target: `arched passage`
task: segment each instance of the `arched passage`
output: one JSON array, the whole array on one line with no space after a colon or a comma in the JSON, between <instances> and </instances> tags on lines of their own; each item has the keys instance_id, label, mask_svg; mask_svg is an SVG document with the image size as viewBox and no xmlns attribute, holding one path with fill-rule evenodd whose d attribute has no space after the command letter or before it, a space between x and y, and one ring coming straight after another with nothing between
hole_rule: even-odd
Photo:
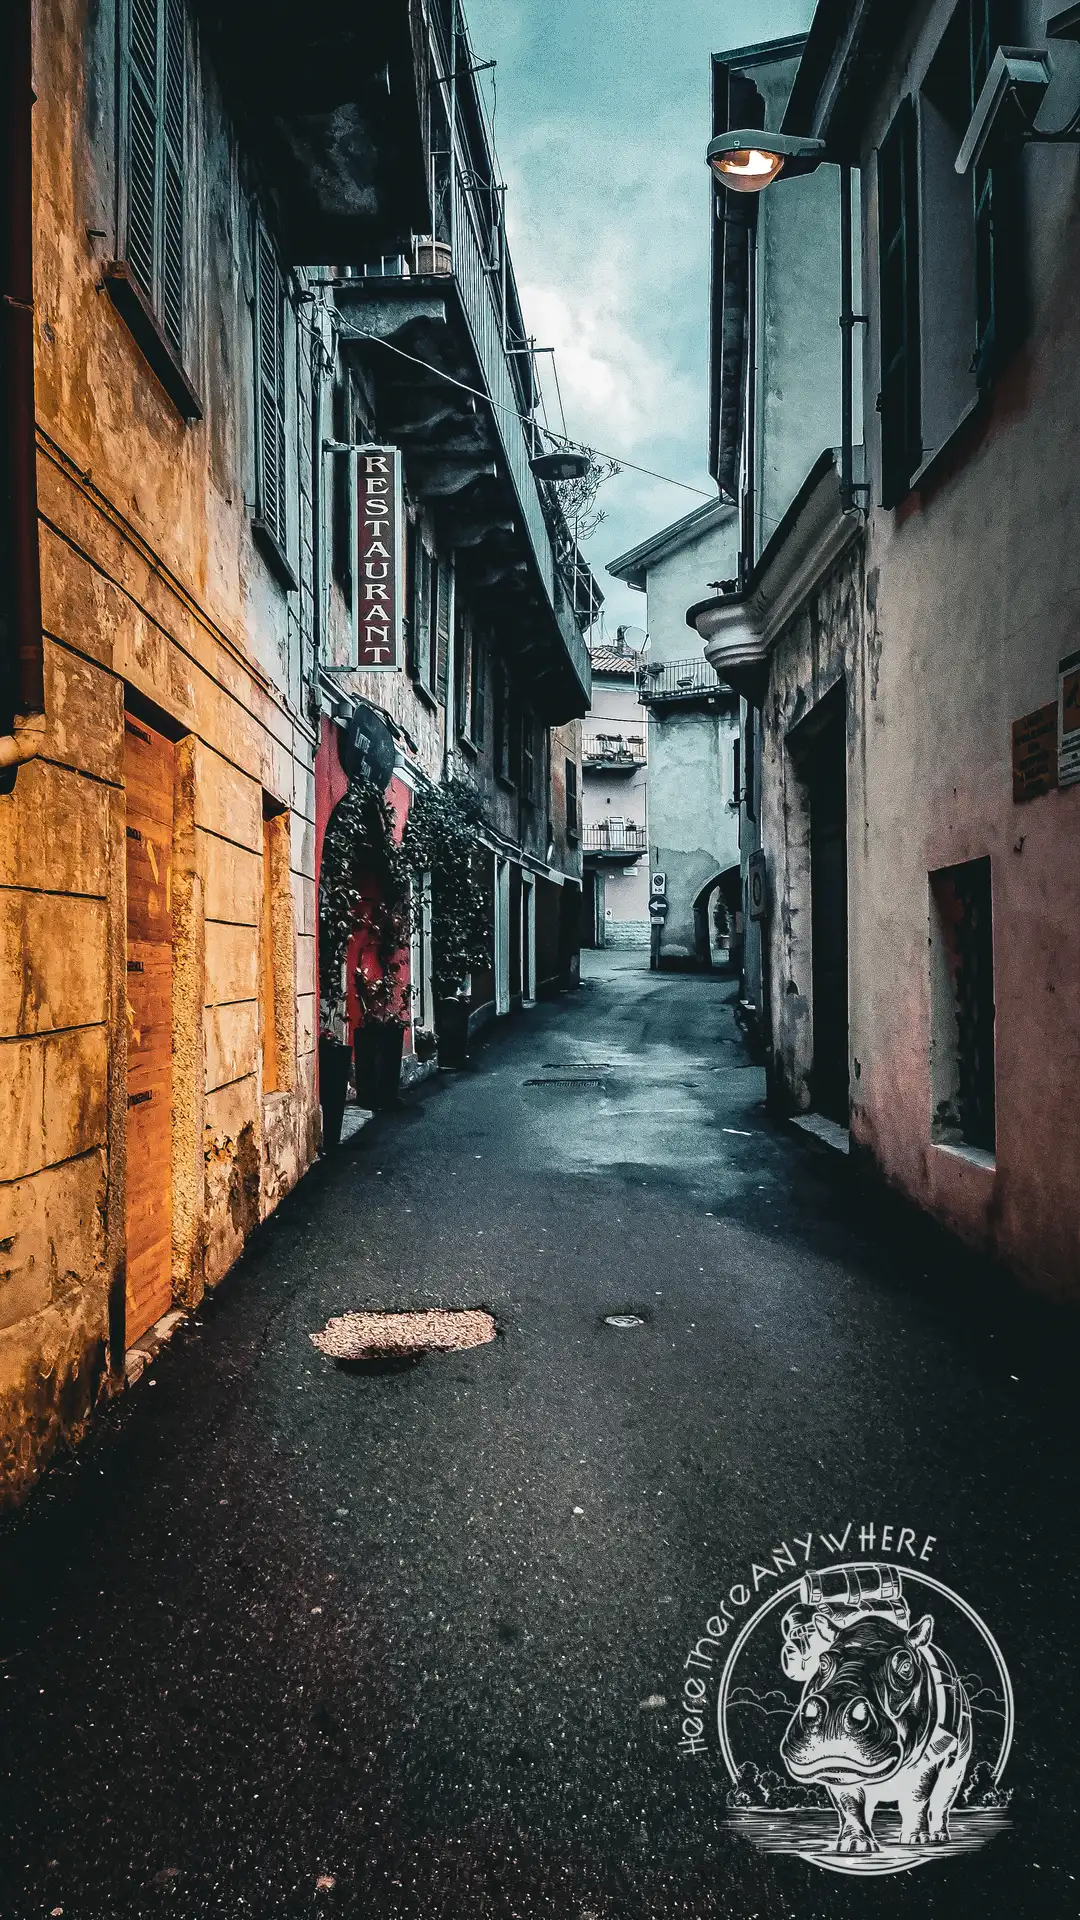
<instances>
[{"instance_id":1,"label":"arched passage","mask_svg":"<svg viewBox=\"0 0 1080 1920\"><path fill-rule=\"evenodd\" d=\"M704 969L728 965L730 961L737 960L738 927L741 904L741 872L739 866L734 866L712 877L699 892L694 903L695 950L698 964Z\"/></svg>"}]
</instances>

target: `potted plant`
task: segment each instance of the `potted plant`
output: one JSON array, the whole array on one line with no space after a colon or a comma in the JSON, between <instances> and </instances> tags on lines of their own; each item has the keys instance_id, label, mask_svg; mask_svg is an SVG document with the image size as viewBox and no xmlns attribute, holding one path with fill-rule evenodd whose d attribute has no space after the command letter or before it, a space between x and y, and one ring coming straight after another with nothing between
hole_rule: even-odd
<instances>
[{"instance_id":1,"label":"potted plant","mask_svg":"<svg viewBox=\"0 0 1080 1920\"><path fill-rule=\"evenodd\" d=\"M363 925L369 941L354 975L354 987L361 1018L354 1031L354 1067L357 1104L379 1112L395 1104L399 1088L405 1024L400 1011L401 940L402 928L399 916L383 903L368 903Z\"/></svg>"},{"instance_id":2,"label":"potted plant","mask_svg":"<svg viewBox=\"0 0 1080 1920\"><path fill-rule=\"evenodd\" d=\"M413 797L403 848L411 869L431 875L431 965L439 1064L444 1069L460 1069L466 1065L470 1000L470 969L489 964L487 912L480 873L478 832L482 818L476 793L463 780L453 778L441 786L421 788Z\"/></svg>"},{"instance_id":3,"label":"potted plant","mask_svg":"<svg viewBox=\"0 0 1080 1920\"><path fill-rule=\"evenodd\" d=\"M394 820L381 792L369 783L354 779L332 814L324 842L319 884L320 1082L325 1146L339 1142L350 1062L356 1056L357 1097L361 1105L383 1106L396 1097L403 1037L399 1005L399 975L409 932L408 872L394 836ZM362 1021L349 1045L347 991L347 957L350 939L357 934L365 935L364 949L353 977ZM379 1037L356 1046L357 1036L369 1026Z\"/></svg>"}]
</instances>

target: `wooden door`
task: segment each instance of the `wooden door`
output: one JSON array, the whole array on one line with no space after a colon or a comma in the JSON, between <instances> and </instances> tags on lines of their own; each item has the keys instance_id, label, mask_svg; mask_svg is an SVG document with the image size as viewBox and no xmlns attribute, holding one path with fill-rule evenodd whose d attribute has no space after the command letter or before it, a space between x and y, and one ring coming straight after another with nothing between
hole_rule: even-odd
<instances>
[{"instance_id":1,"label":"wooden door","mask_svg":"<svg viewBox=\"0 0 1080 1920\"><path fill-rule=\"evenodd\" d=\"M128 1036L126 1218L126 1343L128 1347L172 1306L171 1252L172 1234L172 877L174 750L171 742L128 714L125 718L127 921L127 1012Z\"/></svg>"}]
</instances>

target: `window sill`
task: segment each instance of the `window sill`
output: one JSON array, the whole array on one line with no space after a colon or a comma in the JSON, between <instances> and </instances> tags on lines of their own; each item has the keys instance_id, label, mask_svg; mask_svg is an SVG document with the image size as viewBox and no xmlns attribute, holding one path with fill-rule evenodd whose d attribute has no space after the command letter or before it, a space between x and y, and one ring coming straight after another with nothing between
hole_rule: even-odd
<instances>
[{"instance_id":1,"label":"window sill","mask_svg":"<svg viewBox=\"0 0 1080 1920\"><path fill-rule=\"evenodd\" d=\"M517 789L515 783L508 776L498 772L495 777L497 785L505 791L509 793L516 793Z\"/></svg>"},{"instance_id":2,"label":"window sill","mask_svg":"<svg viewBox=\"0 0 1080 1920\"><path fill-rule=\"evenodd\" d=\"M411 680L414 691L421 703L433 711L438 711L440 703L432 690L421 680L412 674Z\"/></svg>"},{"instance_id":3,"label":"window sill","mask_svg":"<svg viewBox=\"0 0 1080 1920\"><path fill-rule=\"evenodd\" d=\"M475 761L479 758L479 749L475 741L463 734L459 734L456 741L457 747L471 759Z\"/></svg>"},{"instance_id":4,"label":"window sill","mask_svg":"<svg viewBox=\"0 0 1080 1920\"><path fill-rule=\"evenodd\" d=\"M126 262L116 261L107 264L103 271L103 285L118 313L125 323L147 363L181 416L188 423L202 419L203 405L172 345L168 341L146 296L134 280Z\"/></svg>"},{"instance_id":5,"label":"window sill","mask_svg":"<svg viewBox=\"0 0 1080 1920\"><path fill-rule=\"evenodd\" d=\"M260 515L252 518L251 524L253 539L278 581L290 592L298 591L299 581L286 555L273 532Z\"/></svg>"},{"instance_id":6,"label":"window sill","mask_svg":"<svg viewBox=\"0 0 1080 1920\"><path fill-rule=\"evenodd\" d=\"M996 1172L996 1155L988 1150L957 1141L949 1141L937 1140L932 1143L937 1152L945 1154L991 1173Z\"/></svg>"},{"instance_id":7,"label":"window sill","mask_svg":"<svg viewBox=\"0 0 1080 1920\"><path fill-rule=\"evenodd\" d=\"M959 437L975 422L981 422L989 408L990 396L989 391L983 390L976 393L966 406L944 441L926 457L912 475L908 493L921 493L931 488L956 457Z\"/></svg>"}]
</instances>

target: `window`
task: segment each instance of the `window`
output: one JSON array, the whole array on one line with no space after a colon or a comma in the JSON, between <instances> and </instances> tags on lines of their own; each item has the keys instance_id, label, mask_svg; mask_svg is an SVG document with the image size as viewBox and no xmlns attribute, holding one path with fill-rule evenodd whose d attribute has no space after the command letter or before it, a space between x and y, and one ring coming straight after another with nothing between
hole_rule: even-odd
<instances>
[{"instance_id":1,"label":"window","mask_svg":"<svg viewBox=\"0 0 1080 1920\"><path fill-rule=\"evenodd\" d=\"M893 507L906 493L921 456L919 299L917 199L917 132L914 102L905 100L882 144L878 157L881 392L878 401L881 423L882 503Z\"/></svg>"},{"instance_id":2,"label":"window","mask_svg":"<svg viewBox=\"0 0 1080 1920\"><path fill-rule=\"evenodd\" d=\"M335 454L330 457L332 501L331 558L333 577L340 587L347 606L352 607L355 557L357 544L355 462L353 458ZM354 439L352 396L348 378L339 378L334 385L332 395L333 436L336 441L347 444ZM317 459L321 462L324 456L317 450Z\"/></svg>"},{"instance_id":3,"label":"window","mask_svg":"<svg viewBox=\"0 0 1080 1920\"><path fill-rule=\"evenodd\" d=\"M757 808L756 786L757 764L757 708L748 707L746 717L744 800L745 809L748 819L755 820Z\"/></svg>"},{"instance_id":4,"label":"window","mask_svg":"<svg viewBox=\"0 0 1080 1920\"><path fill-rule=\"evenodd\" d=\"M1023 329L1025 275L1022 262L1021 171L1017 166L993 168L982 163L973 167L976 313L974 371L980 389L989 386L1004 357L1016 343ZM1012 0L970 0L970 108L978 98L998 46L1020 31Z\"/></svg>"},{"instance_id":5,"label":"window","mask_svg":"<svg viewBox=\"0 0 1080 1920\"><path fill-rule=\"evenodd\" d=\"M995 1150L995 1004L991 870L990 859L982 858L929 874L931 922L931 1045L932 1137L937 1143L968 1147L992 1155Z\"/></svg>"},{"instance_id":6,"label":"window","mask_svg":"<svg viewBox=\"0 0 1080 1920\"><path fill-rule=\"evenodd\" d=\"M522 712L521 725L521 761L520 784L522 797L531 804L535 798L536 766L536 732L534 720L531 712L527 710Z\"/></svg>"},{"instance_id":7,"label":"window","mask_svg":"<svg viewBox=\"0 0 1080 1920\"><path fill-rule=\"evenodd\" d=\"M119 91L120 117L118 260L105 265L102 282L160 383L186 421L201 418L202 405L183 366L189 328L185 284L189 246L185 215L187 152L186 74L187 40L184 0L125 0L121 14Z\"/></svg>"},{"instance_id":8,"label":"window","mask_svg":"<svg viewBox=\"0 0 1080 1920\"><path fill-rule=\"evenodd\" d=\"M467 737L469 732L470 704L469 674L471 661L471 635L460 596L455 600L453 656L454 730L457 737Z\"/></svg>"},{"instance_id":9,"label":"window","mask_svg":"<svg viewBox=\"0 0 1080 1920\"><path fill-rule=\"evenodd\" d=\"M511 778L510 747L510 723L508 678L505 666L500 660L494 665L493 698L493 748L494 768L496 775L505 780Z\"/></svg>"},{"instance_id":10,"label":"window","mask_svg":"<svg viewBox=\"0 0 1080 1920\"><path fill-rule=\"evenodd\" d=\"M127 0L124 40L123 111L124 115L122 241L123 257L136 284L156 316L168 344L179 358L185 345L185 224L184 211L186 140L185 23L183 0Z\"/></svg>"},{"instance_id":11,"label":"window","mask_svg":"<svg viewBox=\"0 0 1080 1920\"><path fill-rule=\"evenodd\" d=\"M474 630L472 635L470 689L471 710L470 733L473 743L479 746L483 745L486 737L486 708L487 652L485 644Z\"/></svg>"},{"instance_id":12,"label":"window","mask_svg":"<svg viewBox=\"0 0 1080 1920\"><path fill-rule=\"evenodd\" d=\"M253 526L259 545L285 587L295 590L297 581L288 560L286 429L285 289L282 273L273 244L261 221L255 223L255 354L256 510Z\"/></svg>"},{"instance_id":13,"label":"window","mask_svg":"<svg viewBox=\"0 0 1080 1920\"><path fill-rule=\"evenodd\" d=\"M572 844L577 842L580 829L578 794L578 769L575 759L566 758L565 765L566 830L568 839Z\"/></svg>"},{"instance_id":14,"label":"window","mask_svg":"<svg viewBox=\"0 0 1080 1920\"><path fill-rule=\"evenodd\" d=\"M971 85L969 49L970 0L961 0L944 32L921 88L919 104L919 132L921 191L919 227L920 236L921 362L920 435L924 460L944 446L979 395L975 375L975 230L971 175L957 175L954 162L971 116Z\"/></svg>"}]
</instances>

